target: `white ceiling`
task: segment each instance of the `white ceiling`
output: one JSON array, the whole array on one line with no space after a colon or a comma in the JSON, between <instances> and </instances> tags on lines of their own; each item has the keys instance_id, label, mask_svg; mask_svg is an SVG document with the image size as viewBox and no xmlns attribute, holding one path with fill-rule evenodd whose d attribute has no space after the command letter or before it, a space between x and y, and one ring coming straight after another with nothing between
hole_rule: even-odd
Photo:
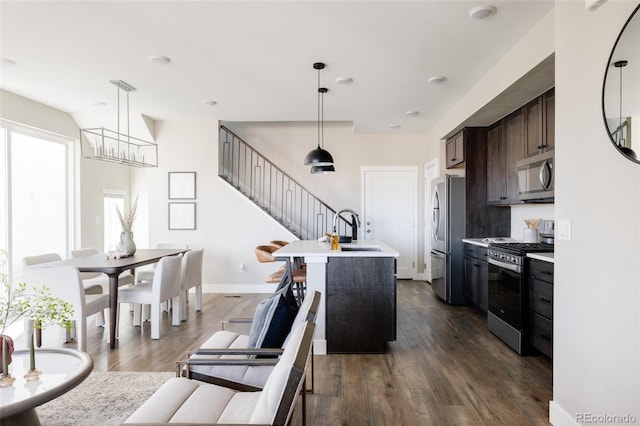
<instances>
[{"instance_id":1,"label":"white ceiling","mask_svg":"<svg viewBox=\"0 0 640 426\"><path fill-rule=\"evenodd\" d=\"M321 73L321 85L330 88L324 99L325 121L353 121L357 133L423 132L448 110L520 39L553 7L553 1L493 1L498 13L483 20L470 19L468 10L483 3L474 1L162 1L116 2L0 1L0 55L2 62L0 85L3 89L79 116L115 114L117 90L108 80L123 80L138 89L130 95L131 113L140 113L157 120L211 117L226 121L315 121L317 117L317 73L311 65L319 60L328 66ZM151 55L165 55L172 59L169 64L158 64L147 59ZM446 75L446 82L435 85L426 81L432 75ZM337 77L352 77L353 83L346 85L336 83ZM201 100L216 100L216 106L202 105ZM404 114L410 109L421 112L416 117ZM401 128L390 130L390 124L399 124Z\"/></svg>"}]
</instances>

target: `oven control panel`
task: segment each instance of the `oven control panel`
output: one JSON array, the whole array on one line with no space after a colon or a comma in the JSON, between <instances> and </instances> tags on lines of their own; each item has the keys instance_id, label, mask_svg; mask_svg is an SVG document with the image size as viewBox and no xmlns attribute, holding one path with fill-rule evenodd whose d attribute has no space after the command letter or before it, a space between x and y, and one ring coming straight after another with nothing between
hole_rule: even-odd
<instances>
[{"instance_id":1,"label":"oven control panel","mask_svg":"<svg viewBox=\"0 0 640 426\"><path fill-rule=\"evenodd\" d=\"M488 255L490 259L494 259L499 261L516 265L522 265L522 261L523 257L522 256L510 254L495 250L489 249L488 251Z\"/></svg>"}]
</instances>

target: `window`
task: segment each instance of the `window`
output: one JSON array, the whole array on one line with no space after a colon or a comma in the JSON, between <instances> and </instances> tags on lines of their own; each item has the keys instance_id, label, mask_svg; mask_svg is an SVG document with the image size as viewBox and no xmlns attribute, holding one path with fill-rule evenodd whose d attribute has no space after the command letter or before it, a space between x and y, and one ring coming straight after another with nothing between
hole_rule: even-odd
<instances>
[{"instance_id":1,"label":"window","mask_svg":"<svg viewBox=\"0 0 640 426\"><path fill-rule=\"evenodd\" d=\"M26 256L54 252L66 258L69 248L72 235L71 216L71 169L70 164L72 141L43 132L11 125L0 121L0 196L2 197L0 215L0 245L6 249L9 255L9 277L14 283L22 278L22 259Z\"/></svg>"},{"instance_id":2,"label":"window","mask_svg":"<svg viewBox=\"0 0 640 426\"><path fill-rule=\"evenodd\" d=\"M104 190L104 209L103 213L104 221L104 252L107 253L111 251L115 251L120 240L120 236L122 228L121 224L117 215L116 208L123 212L124 210L124 205L125 193L121 191L109 190Z\"/></svg>"}]
</instances>

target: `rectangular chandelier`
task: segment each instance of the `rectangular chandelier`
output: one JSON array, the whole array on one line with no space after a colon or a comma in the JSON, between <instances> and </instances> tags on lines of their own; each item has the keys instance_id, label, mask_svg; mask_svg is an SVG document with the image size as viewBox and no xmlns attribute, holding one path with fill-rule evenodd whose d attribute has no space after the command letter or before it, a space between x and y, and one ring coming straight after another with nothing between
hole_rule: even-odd
<instances>
[{"instance_id":1,"label":"rectangular chandelier","mask_svg":"<svg viewBox=\"0 0 640 426\"><path fill-rule=\"evenodd\" d=\"M110 82L118 87L118 108L117 131L111 130L101 127L80 129L81 157L136 167L158 167L158 159L157 144L129 135L129 92L137 90L122 80L111 80ZM120 91L126 91L126 100L127 114L126 133L121 132L120 125Z\"/></svg>"}]
</instances>

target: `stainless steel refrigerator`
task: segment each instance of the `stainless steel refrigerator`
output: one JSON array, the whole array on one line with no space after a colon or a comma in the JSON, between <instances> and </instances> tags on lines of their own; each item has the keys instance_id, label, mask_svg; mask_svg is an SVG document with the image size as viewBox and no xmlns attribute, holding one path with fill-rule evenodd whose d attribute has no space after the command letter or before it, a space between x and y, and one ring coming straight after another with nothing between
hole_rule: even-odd
<instances>
[{"instance_id":1,"label":"stainless steel refrigerator","mask_svg":"<svg viewBox=\"0 0 640 426\"><path fill-rule=\"evenodd\" d=\"M450 304L465 304L464 287L464 249L462 240L465 236L465 178L446 174L445 177L433 181L432 186L431 238L432 288L436 295Z\"/></svg>"}]
</instances>

